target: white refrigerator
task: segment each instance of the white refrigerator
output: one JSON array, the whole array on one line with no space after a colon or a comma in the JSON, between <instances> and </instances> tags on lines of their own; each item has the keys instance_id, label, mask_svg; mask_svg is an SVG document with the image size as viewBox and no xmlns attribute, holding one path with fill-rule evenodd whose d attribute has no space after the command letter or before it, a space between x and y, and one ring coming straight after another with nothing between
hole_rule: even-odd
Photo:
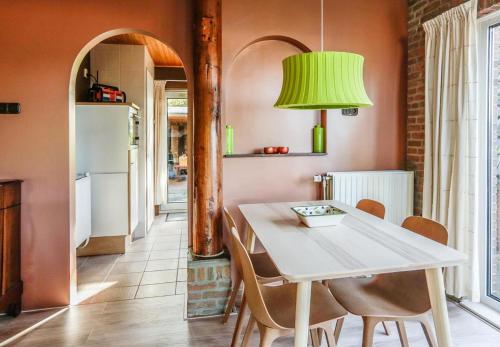
<instances>
[{"instance_id":1,"label":"white refrigerator","mask_svg":"<svg viewBox=\"0 0 500 347\"><path fill-rule=\"evenodd\" d=\"M128 235L133 232L138 223L138 192L137 187L138 183L137 164L137 146L131 145L129 128L138 114L138 110L134 107L124 104L120 105L100 104L77 104L76 109L76 120L75 124L76 136L76 165L77 173L88 172L91 177L91 219L92 237Z\"/></svg>"}]
</instances>

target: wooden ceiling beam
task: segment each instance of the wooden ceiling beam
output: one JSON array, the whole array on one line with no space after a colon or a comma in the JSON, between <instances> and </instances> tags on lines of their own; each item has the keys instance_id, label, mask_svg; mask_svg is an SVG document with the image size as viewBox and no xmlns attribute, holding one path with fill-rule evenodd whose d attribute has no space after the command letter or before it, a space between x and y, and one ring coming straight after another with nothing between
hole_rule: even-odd
<instances>
[{"instance_id":1,"label":"wooden ceiling beam","mask_svg":"<svg viewBox=\"0 0 500 347\"><path fill-rule=\"evenodd\" d=\"M102 43L109 44L117 44L140 45L146 46L156 66L173 67L182 67L183 65L177 53L165 44L158 40L149 36L136 33L128 33L130 34L125 34L114 36L103 41Z\"/></svg>"}]
</instances>

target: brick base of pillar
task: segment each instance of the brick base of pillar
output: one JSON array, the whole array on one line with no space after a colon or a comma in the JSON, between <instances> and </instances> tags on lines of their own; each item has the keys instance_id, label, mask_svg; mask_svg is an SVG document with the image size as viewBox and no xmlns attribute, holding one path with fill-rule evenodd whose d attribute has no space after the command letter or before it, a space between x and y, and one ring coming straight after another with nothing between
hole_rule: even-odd
<instances>
[{"instance_id":1,"label":"brick base of pillar","mask_svg":"<svg viewBox=\"0 0 500 347\"><path fill-rule=\"evenodd\" d=\"M231 275L230 260L226 255L221 257L206 259L194 258L192 257L188 258L188 267L187 271L188 275L187 292L187 317L191 318L218 315L223 314L231 289Z\"/></svg>"}]
</instances>

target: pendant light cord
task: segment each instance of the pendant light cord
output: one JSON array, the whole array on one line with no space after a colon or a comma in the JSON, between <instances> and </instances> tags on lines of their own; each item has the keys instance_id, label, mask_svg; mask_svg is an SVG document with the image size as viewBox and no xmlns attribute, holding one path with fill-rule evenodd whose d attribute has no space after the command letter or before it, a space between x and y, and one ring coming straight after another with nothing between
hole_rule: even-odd
<instances>
[{"instance_id":1,"label":"pendant light cord","mask_svg":"<svg viewBox=\"0 0 500 347\"><path fill-rule=\"evenodd\" d=\"M324 0L320 0L321 4L321 51L325 50L324 49Z\"/></svg>"}]
</instances>

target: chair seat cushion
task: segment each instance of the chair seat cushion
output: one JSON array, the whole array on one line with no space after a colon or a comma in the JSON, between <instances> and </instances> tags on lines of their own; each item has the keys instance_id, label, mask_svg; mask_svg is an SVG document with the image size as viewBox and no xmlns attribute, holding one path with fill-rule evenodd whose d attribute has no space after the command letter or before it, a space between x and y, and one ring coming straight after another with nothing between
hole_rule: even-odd
<instances>
[{"instance_id":1,"label":"chair seat cushion","mask_svg":"<svg viewBox=\"0 0 500 347\"><path fill-rule=\"evenodd\" d=\"M278 286L262 286L261 289L264 300L269 313L273 320L283 328L293 329L295 325L295 315L297 284L286 284ZM309 322L310 326L337 319L346 315L347 311L339 304L331 294L327 287L319 283L313 282L311 292L311 302Z\"/></svg>"},{"instance_id":2,"label":"chair seat cushion","mask_svg":"<svg viewBox=\"0 0 500 347\"><path fill-rule=\"evenodd\" d=\"M281 276L278 270L267 253L263 252L261 253L250 253L249 255L256 274L260 279L266 279L275 280L280 279Z\"/></svg>"},{"instance_id":3,"label":"chair seat cushion","mask_svg":"<svg viewBox=\"0 0 500 347\"><path fill-rule=\"evenodd\" d=\"M412 271L410 272L404 272L380 275L373 278L351 278L337 279L328 281L328 285L332 293L342 306L346 308L350 313L361 316L390 317L410 317L419 315L426 312L430 309L430 305L424 271Z\"/></svg>"}]
</instances>

